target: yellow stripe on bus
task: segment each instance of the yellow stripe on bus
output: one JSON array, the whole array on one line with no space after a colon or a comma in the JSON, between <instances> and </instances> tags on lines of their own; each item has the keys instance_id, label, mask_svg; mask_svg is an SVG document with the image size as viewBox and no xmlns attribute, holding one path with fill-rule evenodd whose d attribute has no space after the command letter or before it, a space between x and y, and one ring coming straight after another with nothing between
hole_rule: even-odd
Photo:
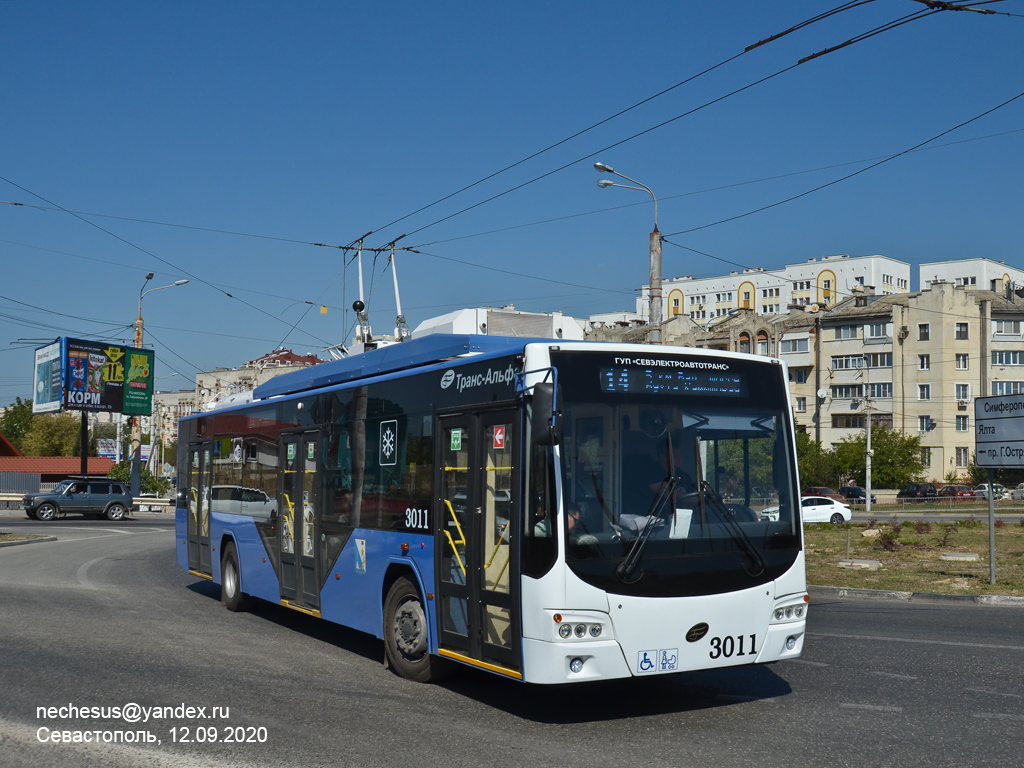
<instances>
[{"instance_id":1,"label":"yellow stripe on bus","mask_svg":"<svg viewBox=\"0 0 1024 768\"><path fill-rule=\"evenodd\" d=\"M478 660L444 649L438 649L438 655L443 656L467 663L468 664L495 672L517 679L522 680L523 676L521 672Z\"/></svg>"}]
</instances>

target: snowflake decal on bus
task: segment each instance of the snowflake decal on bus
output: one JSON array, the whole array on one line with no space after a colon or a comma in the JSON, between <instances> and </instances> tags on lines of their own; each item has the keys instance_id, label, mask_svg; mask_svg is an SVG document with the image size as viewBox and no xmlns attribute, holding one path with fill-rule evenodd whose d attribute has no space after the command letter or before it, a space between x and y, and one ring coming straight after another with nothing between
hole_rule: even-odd
<instances>
[{"instance_id":1,"label":"snowflake decal on bus","mask_svg":"<svg viewBox=\"0 0 1024 768\"><path fill-rule=\"evenodd\" d=\"M397 420L381 421L380 440L380 453L379 462L381 466L389 466L397 464Z\"/></svg>"}]
</instances>

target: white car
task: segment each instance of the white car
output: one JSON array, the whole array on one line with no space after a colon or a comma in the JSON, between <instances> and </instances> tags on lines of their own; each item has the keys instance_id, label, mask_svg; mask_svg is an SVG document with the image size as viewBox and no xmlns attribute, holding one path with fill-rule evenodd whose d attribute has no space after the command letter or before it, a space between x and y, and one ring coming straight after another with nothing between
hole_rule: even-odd
<instances>
[{"instance_id":1,"label":"white car","mask_svg":"<svg viewBox=\"0 0 1024 768\"><path fill-rule=\"evenodd\" d=\"M1020 483L1016 488L1012 490L1011 495L1011 499L1015 501L1020 501L1024 500L1024 483Z\"/></svg>"},{"instance_id":2,"label":"white car","mask_svg":"<svg viewBox=\"0 0 1024 768\"><path fill-rule=\"evenodd\" d=\"M801 515L804 523L828 522L834 524L843 524L851 521L852 513L849 505L830 498L819 496L806 496L801 498Z\"/></svg>"},{"instance_id":3,"label":"white car","mask_svg":"<svg viewBox=\"0 0 1024 768\"><path fill-rule=\"evenodd\" d=\"M993 485L993 499L997 500L1002 499L1007 497L1007 489L1000 484L997 483ZM988 485L983 483L978 485L974 488L975 494L978 499L986 500L988 497Z\"/></svg>"}]
</instances>

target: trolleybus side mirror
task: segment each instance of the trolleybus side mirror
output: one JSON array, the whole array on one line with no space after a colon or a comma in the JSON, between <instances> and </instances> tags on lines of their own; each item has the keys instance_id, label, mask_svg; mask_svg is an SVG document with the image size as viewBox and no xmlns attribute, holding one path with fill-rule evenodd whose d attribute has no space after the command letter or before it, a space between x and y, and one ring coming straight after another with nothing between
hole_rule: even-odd
<instances>
[{"instance_id":1,"label":"trolleybus side mirror","mask_svg":"<svg viewBox=\"0 0 1024 768\"><path fill-rule=\"evenodd\" d=\"M559 441L560 426L558 419L560 415L556 401L554 384L550 382L540 382L533 387L533 395L531 423L534 444L541 445L556 445Z\"/></svg>"}]
</instances>

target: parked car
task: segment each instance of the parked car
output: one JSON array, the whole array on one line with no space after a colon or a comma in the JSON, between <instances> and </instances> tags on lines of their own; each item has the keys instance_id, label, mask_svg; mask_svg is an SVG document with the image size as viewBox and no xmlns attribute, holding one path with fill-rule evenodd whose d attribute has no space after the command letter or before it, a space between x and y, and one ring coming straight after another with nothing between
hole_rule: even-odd
<instances>
[{"instance_id":1,"label":"parked car","mask_svg":"<svg viewBox=\"0 0 1024 768\"><path fill-rule=\"evenodd\" d=\"M1020 501L1024 500L1024 483L1020 483L1016 488L1011 491L1010 495L1011 499L1016 501Z\"/></svg>"},{"instance_id":2,"label":"parked car","mask_svg":"<svg viewBox=\"0 0 1024 768\"><path fill-rule=\"evenodd\" d=\"M863 487L857 486L841 486L838 490L840 496L849 503L854 504L862 504L866 503L866 491ZM871 504L876 503L876 496L872 493L871 498Z\"/></svg>"},{"instance_id":3,"label":"parked car","mask_svg":"<svg viewBox=\"0 0 1024 768\"><path fill-rule=\"evenodd\" d=\"M813 486L807 488L802 491L801 496L821 496L837 500L841 500L843 498L833 490L826 487Z\"/></svg>"},{"instance_id":4,"label":"parked car","mask_svg":"<svg viewBox=\"0 0 1024 768\"><path fill-rule=\"evenodd\" d=\"M803 496L801 500L801 516L804 523L827 522L834 524L841 524L852 520L852 513L849 506L834 499L821 496Z\"/></svg>"},{"instance_id":5,"label":"parked car","mask_svg":"<svg viewBox=\"0 0 1024 768\"><path fill-rule=\"evenodd\" d=\"M923 502L937 497L937 492L935 485L931 483L912 483L905 488L899 491L897 495L897 500L906 500Z\"/></svg>"},{"instance_id":6,"label":"parked car","mask_svg":"<svg viewBox=\"0 0 1024 768\"><path fill-rule=\"evenodd\" d=\"M976 499L976 495L973 489L963 485L947 485L938 491L937 495L940 497L950 497L959 500L972 500Z\"/></svg>"},{"instance_id":7,"label":"parked car","mask_svg":"<svg viewBox=\"0 0 1024 768\"><path fill-rule=\"evenodd\" d=\"M132 497L124 484L106 477L72 477L61 481L51 491L28 494L23 497L23 505L28 517L42 521L48 521L70 513L89 515L100 517L106 516L109 520L119 520L130 514L132 506Z\"/></svg>"},{"instance_id":8,"label":"parked car","mask_svg":"<svg viewBox=\"0 0 1024 768\"><path fill-rule=\"evenodd\" d=\"M993 495L993 499L997 500L1008 497L1007 489L1003 485L996 483L992 485ZM988 485L983 483L978 485L974 489L975 494L978 499L988 500Z\"/></svg>"}]
</instances>

